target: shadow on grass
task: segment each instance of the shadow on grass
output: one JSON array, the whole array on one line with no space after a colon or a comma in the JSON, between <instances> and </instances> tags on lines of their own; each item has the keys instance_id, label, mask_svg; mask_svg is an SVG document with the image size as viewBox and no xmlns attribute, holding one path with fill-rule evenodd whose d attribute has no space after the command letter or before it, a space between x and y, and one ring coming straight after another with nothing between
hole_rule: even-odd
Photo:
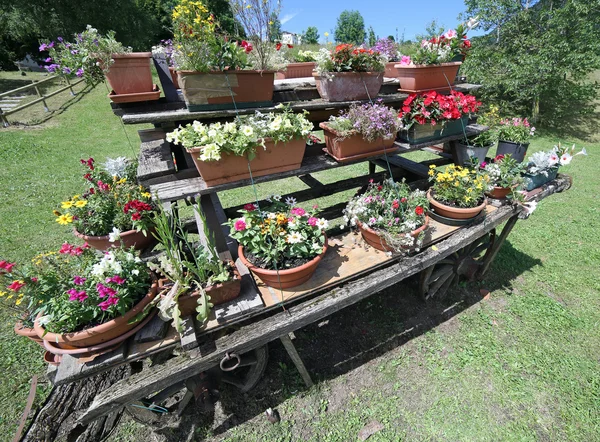
<instances>
[{"instance_id":1,"label":"shadow on grass","mask_svg":"<svg viewBox=\"0 0 600 442\"><path fill-rule=\"evenodd\" d=\"M418 295L418 274L390 288L332 315L319 323L315 323L295 332L295 346L317 385L323 381L339 377L405 344L411 340L435 328L482 300L479 288L484 288L490 291L501 289L510 290L514 279L542 262L517 250L506 241L483 281L470 282L451 289L444 298L423 302ZM279 340L269 344L270 358L264 377L251 392L244 394L227 385L222 386L219 396L221 410L216 415L213 411L189 410L176 428L167 428L157 431L169 441L176 441L197 429L204 431L211 428L209 434L216 436L261 414L269 407L275 408L289 398L307 390ZM349 376L347 384L349 390L360 389L361 380Z\"/></svg>"}]
</instances>

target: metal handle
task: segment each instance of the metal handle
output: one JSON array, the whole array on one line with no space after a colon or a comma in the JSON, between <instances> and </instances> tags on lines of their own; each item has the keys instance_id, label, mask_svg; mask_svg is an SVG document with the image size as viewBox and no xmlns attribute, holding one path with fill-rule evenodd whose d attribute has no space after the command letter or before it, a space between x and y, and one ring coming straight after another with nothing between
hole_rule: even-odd
<instances>
[{"instance_id":1,"label":"metal handle","mask_svg":"<svg viewBox=\"0 0 600 442\"><path fill-rule=\"evenodd\" d=\"M220 363L220 366L221 370L227 372L235 370L240 364L241 360L240 356L235 353L231 353L227 352L223 358ZM237 359L237 362L233 365L229 367L226 367L225 364L232 359Z\"/></svg>"}]
</instances>

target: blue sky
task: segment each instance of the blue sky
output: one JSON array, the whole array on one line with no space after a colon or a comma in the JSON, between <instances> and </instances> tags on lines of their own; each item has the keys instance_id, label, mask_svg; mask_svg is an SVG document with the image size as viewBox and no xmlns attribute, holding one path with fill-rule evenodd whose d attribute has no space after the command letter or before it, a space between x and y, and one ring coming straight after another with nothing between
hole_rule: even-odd
<instances>
[{"instance_id":1,"label":"blue sky","mask_svg":"<svg viewBox=\"0 0 600 442\"><path fill-rule=\"evenodd\" d=\"M463 0L358 0L331 1L323 0L282 0L282 10L280 16L282 24L282 30L296 33L300 33L309 26L316 26L321 37L321 42L325 41L324 32L330 32L329 41L333 41L333 34L339 14L344 10L358 10L362 15L365 21L365 28L372 26L379 37L385 37L389 35L396 35L396 27L399 38L404 33L405 40L414 39L416 34L423 33L428 23L435 19L439 24L447 29L455 27L458 22L458 15L466 9L465 5ZM476 36L477 32L472 31L468 36Z\"/></svg>"}]
</instances>

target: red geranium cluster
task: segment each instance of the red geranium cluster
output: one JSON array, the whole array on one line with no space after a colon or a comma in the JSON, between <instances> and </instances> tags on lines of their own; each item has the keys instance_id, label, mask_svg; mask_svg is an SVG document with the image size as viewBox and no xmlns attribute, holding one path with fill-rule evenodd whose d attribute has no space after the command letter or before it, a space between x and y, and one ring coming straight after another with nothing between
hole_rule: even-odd
<instances>
[{"instance_id":1,"label":"red geranium cluster","mask_svg":"<svg viewBox=\"0 0 600 442\"><path fill-rule=\"evenodd\" d=\"M253 48L252 44L244 40L242 40L241 43L237 43L244 49L246 53L250 53L253 49Z\"/></svg>"},{"instance_id":2,"label":"red geranium cluster","mask_svg":"<svg viewBox=\"0 0 600 442\"><path fill-rule=\"evenodd\" d=\"M131 216L131 221L136 221L140 220L144 212L150 212L154 209L150 204L137 200L134 200L127 202L123 210L127 214L133 212Z\"/></svg>"},{"instance_id":3,"label":"red geranium cluster","mask_svg":"<svg viewBox=\"0 0 600 442\"><path fill-rule=\"evenodd\" d=\"M410 128L414 123L422 125L428 123L435 125L450 120L460 119L462 116L477 112L481 103L473 96L454 91L449 95L440 94L434 91L430 91L422 94L411 94L404 102L399 115L405 128Z\"/></svg>"},{"instance_id":4,"label":"red geranium cluster","mask_svg":"<svg viewBox=\"0 0 600 442\"><path fill-rule=\"evenodd\" d=\"M331 54L331 58L333 66L333 71L338 72L377 72L383 70L383 66L380 53L371 49L367 49L360 47L356 47L351 44L339 44Z\"/></svg>"}]
</instances>

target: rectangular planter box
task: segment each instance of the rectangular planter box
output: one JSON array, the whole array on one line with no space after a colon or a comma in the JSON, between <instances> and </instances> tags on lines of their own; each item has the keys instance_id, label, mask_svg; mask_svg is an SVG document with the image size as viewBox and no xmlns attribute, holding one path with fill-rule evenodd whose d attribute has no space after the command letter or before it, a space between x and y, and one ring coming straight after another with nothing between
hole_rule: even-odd
<instances>
[{"instance_id":1,"label":"rectangular planter box","mask_svg":"<svg viewBox=\"0 0 600 442\"><path fill-rule=\"evenodd\" d=\"M559 168L557 167L548 171L548 175L546 176L540 173L535 175L524 173L523 175L525 179L524 186L526 191L530 191L543 185L557 178Z\"/></svg>"},{"instance_id":2,"label":"rectangular planter box","mask_svg":"<svg viewBox=\"0 0 600 442\"><path fill-rule=\"evenodd\" d=\"M320 96L324 101L334 102L373 99L378 95L382 84L384 76L383 72L331 72L327 74L331 77L329 79L314 72L312 75L315 79L316 86Z\"/></svg>"},{"instance_id":3,"label":"rectangular planter box","mask_svg":"<svg viewBox=\"0 0 600 442\"><path fill-rule=\"evenodd\" d=\"M182 91L187 108L191 111L213 110L272 106L273 88L275 76L275 71L233 70L204 73L189 71L178 71L178 81Z\"/></svg>"},{"instance_id":4,"label":"rectangular planter box","mask_svg":"<svg viewBox=\"0 0 600 442\"><path fill-rule=\"evenodd\" d=\"M255 158L249 162L253 177L263 176L293 170L300 168L304 155L306 144L306 139L295 139L285 143L275 143L270 139L266 139L265 149L257 145ZM198 171L208 187L242 180L250 178L250 173L248 169L248 160L246 156L225 155L218 161L202 161L198 160L202 147L196 147L189 150L195 165Z\"/></svg>"},{"instance_id":5,"label":"rectangular planter box","mask_svg":"<svg viewBox=\"0 0 600 442\"><path fill-rule=\"evenodd\" d=\"M286 68L283 72L283 78L288 79L295 78L299 78L312 77L312 73L315 67L316 63L314 62L299 62L297 63L289 63Z\"/></svg>"},{"instance_id":6,"label":"rectangular planter box","mask_svg":"<svg viewBox=\"0 0 600 442\"><path fill-rule=\"evenodd\" d=\"M420 125L416 124L412 126L409 130L402 130L399 134L401 140L412 144L417 144L435 140L444 137L462 134L463 132L463 125L465 128L468 124L468 116L463 116L461 119L449 121L442 125L437 125L433 126L429 124Z\"/></svg>"},{"instance_id":7,"label":"rectangular planter box","mask_svg":"<svg viewBox=\"0 0 600 442\"><path fill-rule=\"evenodd\" d=\"M439 65L407 65L395 64L396 69L401 91L421 92L436 89L447 89L453 84L461 64L461 62L452 62L450 63L443 63Z\"/></svg>"},{"instance_id":8,"label":"rectangular planter box","mask_svg":"<svg viewBox=\"0 0 600 442\"><path fill-rule=\"evenodd\" d=\"M394 145L395 137L387 139L380 138L372 142L367 141L359 134L355 134L343 139L338 132L331 128L324 121L320 125L324 132L326 146L328 153L338 161L349 161L354 159L365 158L372 156L382 155L385 152L389 153L395 150L393 147Z\"/></svg>"}]
</instances>

